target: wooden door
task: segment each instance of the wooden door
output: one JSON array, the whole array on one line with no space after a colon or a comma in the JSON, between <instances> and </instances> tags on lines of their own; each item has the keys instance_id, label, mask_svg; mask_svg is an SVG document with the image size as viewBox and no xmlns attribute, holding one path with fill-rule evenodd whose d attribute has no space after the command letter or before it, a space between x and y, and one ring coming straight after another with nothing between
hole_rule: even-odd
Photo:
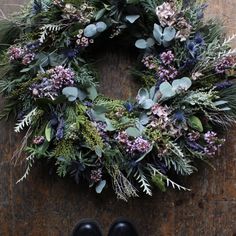
<instances>
[{"instance_id":1,"label":"wooden door","mask_svg":"<svg viewBox=\"0 0 236 236\"><path fill-rule=\"evenodd\" d=\"M117 201L114 195L107 190L100 196L96 195L94 191L77 185L71 180L63 180L51 175L49 170L41 164L35 166L29 178L23 183L16 185L16 180L20 177L24 170L22 166L12 166L11 157L15 148L20 144L20 138L12 132L13 123L9 125L1 121L0 128L1 133L0 138L0 236L46 236L69 235L75 224L82 218L95 218L100 222L106 233L110 224L118 217L126 217L135 222L141 236L170 236L174 235L181 236L231 236L236 235L236 129L230 130L226 143L220 156L215 158L215 170L200 165L200 171L191 177L184 180L185 186L192 188L191 192L180 192L170 190L166 193L155 192L153 197L132 200L127 203ZM135 92L136 86L128 74L128 70L133 60L132 55L122 52L115 54L110 51L103 54L103 60L97 64L102 76L103 92L112 97L128 97ZM236 33L236 0L209 0L208 16L220 16L224 21L228 34ZM24 0L0 0L0 7L6 12L12 11L18 5L3 5L7 4L22 4ZM112 60L114 64L106 66L106 62ZM236 46L236 41L232 44Z\"/></svg>"}]
</instances>

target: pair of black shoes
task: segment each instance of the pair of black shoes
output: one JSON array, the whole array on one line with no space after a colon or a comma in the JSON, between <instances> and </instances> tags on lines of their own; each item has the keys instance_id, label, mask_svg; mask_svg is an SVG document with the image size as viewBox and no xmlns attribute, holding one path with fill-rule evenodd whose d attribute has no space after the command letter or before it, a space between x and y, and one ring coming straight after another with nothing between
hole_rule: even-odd
<instances>
[{"instance_id":1,"label":"pair of black shoes","mask_svg":"<svg viewBox=\"0 0 236 236\"><path fill-rule=\"evenodd\" d=\"M81 220L76 226L73 231L72 236L103 236L102 231L100 226L96 221L90 220ZM135 228L129 221L125 220L116 220L111 226L109 230L108 236L138 236L137 232Z\"/></svg>"}]
</instances>

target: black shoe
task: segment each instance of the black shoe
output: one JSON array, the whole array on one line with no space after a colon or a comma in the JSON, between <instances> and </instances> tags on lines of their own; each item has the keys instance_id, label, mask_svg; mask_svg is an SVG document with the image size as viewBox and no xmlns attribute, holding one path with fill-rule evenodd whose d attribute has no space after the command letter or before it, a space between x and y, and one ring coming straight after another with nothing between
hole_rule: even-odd
<instances>
[{"instance_id":1,"label":"black shoe","mask_svg":"<svg viewBox=\"0 0 236 236\"><path fill-rule=\"evenodd\" d=\"M101 228L100 228L99 224L95 221L91 220L81 220L75 227L72 233L72 236L102 236Z\"/></svg>"},{"instance_id":2,"label":"black shoe","mask_svg":"<svg viewBox=\"0 0 236 236\"><path fill-rule=\"evenodd\" d=\"M135 228L129 221L125 220L116 220L118 221L114 222L110 228L108 235L109 236L138 236L138 234Z\"/></svg>"}]
</instances>

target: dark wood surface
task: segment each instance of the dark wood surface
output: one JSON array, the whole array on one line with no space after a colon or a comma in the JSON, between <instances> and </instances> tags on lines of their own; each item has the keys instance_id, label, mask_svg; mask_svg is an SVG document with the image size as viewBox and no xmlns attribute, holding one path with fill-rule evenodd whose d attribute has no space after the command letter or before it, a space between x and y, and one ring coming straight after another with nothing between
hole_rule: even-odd
<instances>
[{"instance_id":1,"label":"dark wood surface","mask_svg":"<svg viewBox=\"0 0 236 236\"><path fill-rule=\"evenodd\" d=\"M10 161L15 148L20 145L21 138L12 132L13 123L9 124L1 121L0 126L1 133L0 138L0 236L68 236L75 225L81 218L94 218L100 222L106 233L109 226L117 217L124 217L130 219L136 224L141 236L229 236L236 235L236 128L229 131L226 144L220 155L215 158L215 171L211 168L200 164L198 173L189 178L181 180L184 185L191 188L192 192L182 192L171 190L164 194L156 191L152 198L147 197L132 200L127 203L117 200L111 191L107 190L100 196L96 195L93 190L89 190L83 186L79 186L69 179L63 180L51 175L47 167L41 164L35 166L29 178L23 183L16 185L16 181L23 174L24 166L13 166ZM112 97L122 97L126 98L134 95L137 87L128 74L129 68L135 60L129 52L116 54L112 53L105 53L102 59L98 64L102 79L103 92ZM221 16L224 20L227 32L236 32L236 12L236 0L210 0L208 16ZM9 3L9 0L1 0L0 8L4 8L5 12L12 10L12 6L5 7L4 3ZM17 0L10 0L16 4ZM18 4L24 2L18 0Z\"/></svg>"}]
</instances>

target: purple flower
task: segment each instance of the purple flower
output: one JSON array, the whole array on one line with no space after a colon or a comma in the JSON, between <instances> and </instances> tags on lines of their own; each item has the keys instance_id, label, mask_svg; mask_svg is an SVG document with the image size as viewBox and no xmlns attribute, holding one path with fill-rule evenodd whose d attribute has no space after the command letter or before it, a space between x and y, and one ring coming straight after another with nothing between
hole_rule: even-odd
<instances>
[{"instance_id":1,"label":"purple flower","mask_svg":"<svg viewBox=\"0 0 236 236\"><path fill-rule=\"evenodd\" d=\"M220 90L228 88L232 86L234 84L230 81L223 81L225 82L217 83L216 86L216 90Z\"/></svg>"},{"instance_id":2,"label":"purple flower","mask_svg":"<svg viewBox=\"0 0 236 236\"><path fill-rule=\"evenodd\" d=\"M131 152L135 152L136 151L143 153L147 152L150 149L151 145L149 142L141 137L139 137L135 139L131 147Z\"/></svg>"},{"instance_id":3,"label":"purple flower","mask_svg":"<svg viewBox=\"0 0 236 236\"><path fill-rule=\"evenodd\" d=\"M171 52L173 51L168 50L170 51L164 52L160 55L160 58L164 64L164 65L168 65L172 63L173 62L175 57L173 53Z\"/></svg>"},{"instance_id":4,"label":"purple flower","mask_svg":"<svg viewBox=\"0 0 236 236\"><path fill-rule=\"evenodd\" d=\"M58 66L49 70L44 74L37 75L42 77L41 82L42 83L37 84L33 84L30 88L31 91L33 96L41 98L43 97L47 97L53 99L58 96L63 88L74 84L75 73L69 68L65 68L62 66Z\"/></svg>"},{"instance_id":5,"label":"purple flower","mask_svg":"<svg viewBox=\"0 0 236 236\"><path fill-rule=\"evenodd\" d=\"M39 145L43 144L45 141L45 140L44 136L36 136L35 138L34 136L33 142L34 144Z\"/></svg>"},{"instance_id":6,"label":"purple flower","mask_svg":"<svg viewBox=\"0 0 236 236\"><path fill-rule=\"evenodd\" d=\"M13 61L22 59L23 55L24 57L25 51L23 48L19 47L11 46L13 47L10 47L7 53L9 55L10 59L10 61Z\"/></svg>"},{"instance_id":7,"label":"purple flower","mask_svg":"<svg viewBox=\"0 0 236 236\"><path fill-rule=\"evenodd\" d=\"M98 169L96 170L91 170L90 176L90 180L94 183L95 183L99 182L102 178L102 169Z\"/></svg>"},{"instance_id":8,"label":"purple flower","mask_svg":"<svg viewBox=\"0 0 236 236\"><path fill-rule=\"evenodd\" d=\"M162 66L160 66L157 71L156 74L156 76L160 79L165 81L167 80L171 80L175 79L178 74L178 71L176 70L177 69L171 66L169 66L166 68Z\"/></svg>"},{"instance_id":9,"label":"purple flower","mask_svg":"<svg viewBox=\"0 0 236 236\"><path fill-rule=\"evenodd\" d=\"M219 74L223 74L225 73L227 69L229 69L234 66L236 62L234 57L230 56L229 56L222 58L215 66L215 71Z\"/></svg>"},{"instance_id":10,"label":"purple flower","mask_svg":"<svg viewBox=\"0 0 236 236\"><path fill-rule=\"evenodd\" d=\"M215 143L217 140L217 134L216 133L212 131L208 131L208 132L204 134L204 140L209 144L215 144Z\"/></svg>"},{"instance_id":11,"label":"purple flower","mask_svg":"<svg viewBox=\"0 0 236 236\"><path fill-rule=\"evenodd\" d=\"M198 140L199 140L200 137L200 133L196 131L192 131L194 132L188 133L188 140L192 142L194 142Z\"/></svg>"},{"instance_id":12,"label":"purple flower","mask_svg":"<svg viewBox=\"0 0 236 236\"><path fill-rule=\"evenodd\" d=\"M65 123L63 118L61 118L59 122L59 124L57 128L56 135L56 139L58 140L62 140L62 139L64 135L64 131Z\"/></svg>"},{"instance_id":13,"label":"purple flower","mask_svg":"<svg viewBox=\"0 0 236 236\"><path fill-rule=\"evenodd\" d=\"M35 58L35 54L33 53L27 53L27 55L26 53L22 59L22 64L25 65L29 65Z\"/></svg>"}]
</instances>

